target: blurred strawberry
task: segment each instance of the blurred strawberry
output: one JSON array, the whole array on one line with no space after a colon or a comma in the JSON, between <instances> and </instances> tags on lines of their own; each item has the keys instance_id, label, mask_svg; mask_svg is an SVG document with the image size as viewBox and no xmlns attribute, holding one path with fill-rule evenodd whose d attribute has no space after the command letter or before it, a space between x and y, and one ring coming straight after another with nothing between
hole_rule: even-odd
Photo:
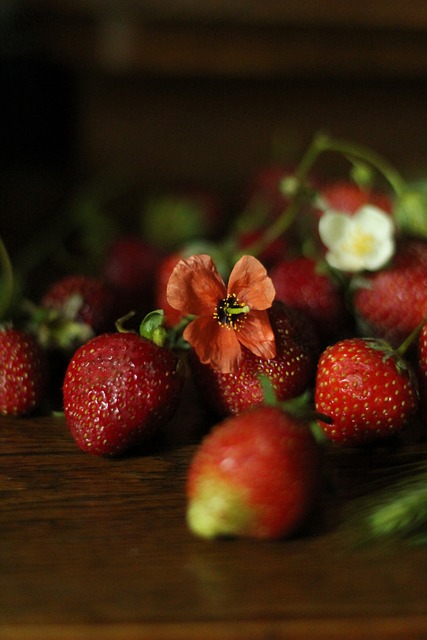
<instances>
[{"instance_id":1,"label":"blurred strawberry","mask_svg":"<svg viewBox=\"0 0 427 640\"><path fill-rule=\"evenodd\" d=\"M354 292L353 299L354 312L363 334L384 338L396 347L427 317L427 241L403 239L398 246L391 265L379 271L364 274Z\"/></svg>"},{"instance_id":2,"label":"blurred strawberry","mask_svg":"<svg viewBox=\"0 0 427 640\"><path fill-rule=\"evenodd\" d=\"M115 296L112 290L101 278L78 274L73 274L59 279L51 284L41 298L41 306L45 309L55 311L60 319L87 325L94 333L98 333L113 328L116 318L116 303Z\"/></svg>"},{"instance_id":3,"label":"blurred strawberry","mask_svg":"<svg viewBox=\"0 0 427 640\"><path fill-rule=\"evenodd\" d=\"M276 299L282 301L291 307L297 309L305 314L315 323L322 341L327 343L341 335L351 326L351 315L347 309L343 291L327 272L322 272L314 259L302 255L295 258L282 259L270 271L270 276L276 290Z\"/></svg>"},{"instance_id":4,"label":"blurred strawberry","mask_svg":"<svg viewBox=\"0 0 427 640\"><path fill-rule=\"evenodd\" d=\"M393 207L393 202L391 196L384 192L376 190L365 190L352 182L341 180L327 183L320 187L320 196L327 204L328 208L348 213L355 213L355 211L364 205L371 204L391 214Z\"/></svg>"},{"instance_id":5,"label":"blurred strawberry","mask_svg":"<svg viewBox=\"0 0 427 640\"><path fill-rule=\"evenodd\" d=\"M240 537L269 540L287 537L297 532L306 521L320 495L322 483L321 470L321 451L308 425L301 420L273 406L261 406L236 416L229 417L214 427L199 446L190 464L187 477L187 520L190 530L199 537L210 539L220 537Z\"/></svg>"}]
</instances>

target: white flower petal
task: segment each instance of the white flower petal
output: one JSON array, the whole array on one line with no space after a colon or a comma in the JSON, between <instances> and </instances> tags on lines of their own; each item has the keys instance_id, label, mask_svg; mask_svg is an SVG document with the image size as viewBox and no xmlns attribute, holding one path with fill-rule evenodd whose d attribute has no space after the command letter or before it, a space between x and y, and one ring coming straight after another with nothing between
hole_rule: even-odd
<instances>
[{"instance_id":1,"label":"white flower petal","mask_svg":"<svg viewBox=\"0 0 427 640\"><path fill-rule=\"evenodd\" d=\"M386 235L387 236L394 232L394 224L390 215L381 209L373 205L368 204L358 209L352 218L353 222L363 226L364 231L379 237Z\"/></svg>"},{"instance_id":2,"label":"white flower petal","mask_svg":"<svg viewBox=\"0 0 427 640\"><path fill-rule=\"evenodd\" d=\"M364 265L364 269L371 271L375 271L379 269L385 265L390 259L394 253L395 249L395 243L393 237L388 239L384 239L377 247L376 251L369 255L365 256Z\"/></svg>"},{"instance_id":3,"label":"white flower petal","mask_svg":"<svg viewBox=\"0 0 427 640\"><path fill-rule=\"evenodd\" d=\"M319 222L319 234L322 241L328 249L325 259L331 266L339 270L350 272L356 272L364 270L376 270L382 267L391 257L395 251L394 234L394 224L389 214L377 207L368 204L363 206L352 216L348 214L330 210L324 213Z\"/></svg>"},{"instance_id":4,"label":"white flower petal","mask_svg":"<svg viewBox=\"0 0 427 640\"><path fill-rule=\"evenodd\" d=\"M351 220L350 216L331 210L329 210L322 215L319 222L319 234L322 241L326 247L331 248L343 238L347 234L351 224Z\"/></svg>"}]
</instances>

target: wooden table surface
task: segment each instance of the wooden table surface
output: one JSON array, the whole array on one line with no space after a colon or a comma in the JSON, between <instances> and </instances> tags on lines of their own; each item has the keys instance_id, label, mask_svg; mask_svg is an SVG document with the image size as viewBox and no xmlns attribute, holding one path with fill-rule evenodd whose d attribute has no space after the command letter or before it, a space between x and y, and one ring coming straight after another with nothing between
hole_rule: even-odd
<instances>
[{"instance_id":1,"label":"wooden table surface","mask_svg":"<svg viewBox=\"0 0 427 640\"><path fill-rule=\"evenodd\" d=\"M350 500L368 480L385 476L396 462L427 457L427 444L402 444L393 449L332 451L328 456L338 494L326 499L323 514L304 536L281 542L256 542L245 540L206 541L195 538L186 527L184 486L186 469L200 435L209 425L209 417L184 401L163 442L123 459L104 459L80 452L72 440L62 417L33 417L20 420L0 418L0 493L1 497L0 556L0 640L93 640L181 639L186 640L274 640L380 638L427 638L427 548L395 546L352 548L336 525L336 501Z\"/></svg>"}]
</instances>

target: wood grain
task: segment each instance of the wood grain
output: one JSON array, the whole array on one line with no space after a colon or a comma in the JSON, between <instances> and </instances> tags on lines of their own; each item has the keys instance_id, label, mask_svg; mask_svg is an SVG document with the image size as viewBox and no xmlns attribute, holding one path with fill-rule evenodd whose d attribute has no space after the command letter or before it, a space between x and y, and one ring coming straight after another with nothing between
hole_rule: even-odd
<instances>
[{"instance_id":1,"label":"wood grain","mask_svg":"<svg viewBox=\"0 0 427 640\"><path fill-rule=\"evenodd\" d=\"M185 472L197 443L209 424L207 415L184 404L162 440L124 459L103 459L78 451L62 418L37 417L19 420L1 419L0 511L1 517L0 540L0 635L1 639L100 638L110 639L157 638L208 639L312 638L315 630L317 638L418 638L427 633L427 549L403 547L351 549L337 527L337 506L366 490L366 482L385 478L399 462L414 461L427 455L427 445L404 444L392 450L331 451L329 460L339 494L328 495L321 515L303 535L288 541L256 543L244 540L206 542L195 538L185 526Z\"/></svg>"}]
</instances>

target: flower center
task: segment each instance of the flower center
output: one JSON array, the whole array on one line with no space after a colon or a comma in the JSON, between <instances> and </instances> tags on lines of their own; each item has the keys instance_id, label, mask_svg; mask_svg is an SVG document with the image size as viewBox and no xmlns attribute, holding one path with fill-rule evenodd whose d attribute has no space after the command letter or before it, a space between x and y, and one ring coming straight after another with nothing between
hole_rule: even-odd
<instances>
[{"instance_id":1,"label":"flower center","mask_svg":"<svg viewBox=\"0 0 427 640\"><path fill-rule=\"evenodd\" d=\"M361 228L356 226L349 235L349 236L342 244L342 250L345 252L349 252L358 257L362 258L367 255L372 253L376 245L376 239L372 234L365 231Z\"/></svg>"},{"instance_id":2,"label":"flower center","mask_svg":"<svg viewBox=\"0 0 427 640\"><path fill-rule=\"evenodd\" d=\"M248 314L250 310L249 306L239 302L237 298L236 294L229 294L227 297L219 301L213 315L220 325L230 329L239 330L240 327L245 318L246 314Z\"/></svg>"}]
</instances>

